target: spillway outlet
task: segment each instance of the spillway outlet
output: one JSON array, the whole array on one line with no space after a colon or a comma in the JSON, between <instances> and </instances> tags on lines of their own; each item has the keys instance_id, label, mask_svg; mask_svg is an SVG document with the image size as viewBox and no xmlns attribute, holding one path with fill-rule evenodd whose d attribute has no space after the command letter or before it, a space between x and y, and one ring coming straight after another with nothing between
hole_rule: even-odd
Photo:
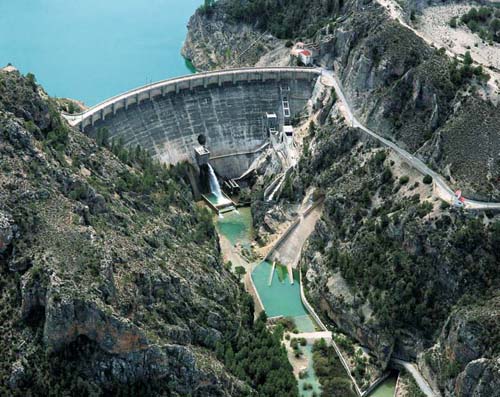
<instances>
[{"instance_id":1,"label":"spillway outlet","mask_svg":"<svg viewBox=\"0 0 500 397\"><path fill-rule=\"evenodd\" d=\"M218 215L235 210L236 206L234 202L222 192L222 197L217 197L215 194L211 193L206 195L202 195L202 197L209 207L217 213Z\"/></svg>"}]
</instances>

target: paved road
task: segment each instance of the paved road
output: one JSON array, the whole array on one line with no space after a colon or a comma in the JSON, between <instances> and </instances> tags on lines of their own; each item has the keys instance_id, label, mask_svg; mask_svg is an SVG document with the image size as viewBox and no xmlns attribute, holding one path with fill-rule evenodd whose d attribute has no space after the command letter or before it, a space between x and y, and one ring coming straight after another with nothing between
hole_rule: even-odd
<instances>
[{"instance_id":1,"label":"paved road","mask_svg":"<svg viewBox=\"0 0 500 397\"><path fill-rule=\"evenodd\" d=\"M422 392L426 394L429 397L433 397L437 396L427 382L420 373L414 364L405 361L394 359L392 361L404 367L413 377L417 383Z\"/></svg>"},{"instance_id":2,"label":"paved road","mask_svg":"<svg viewBox=\"0 0 500 397\"><path fill-rule=\"evenodd\" d=\"M352 126L358 128L378 140L386 146L397 152L407 163L415 168L424 175L427 174L431 176L436 187L435 191L441 198L449 203L454 203L456 198L453 190L448 185L443 177L431 169L419 159L389 140L379 135L362 124L354 115L351 107L343 92L341 84L333 71L322 69L322 74L327 80L331 82L336 91L338 97L344 105L345 114ZM496 209L500 209L500 203L492 203L466 199L463 206L467 209L475 210Z\"/></svg>"}]
</instances>

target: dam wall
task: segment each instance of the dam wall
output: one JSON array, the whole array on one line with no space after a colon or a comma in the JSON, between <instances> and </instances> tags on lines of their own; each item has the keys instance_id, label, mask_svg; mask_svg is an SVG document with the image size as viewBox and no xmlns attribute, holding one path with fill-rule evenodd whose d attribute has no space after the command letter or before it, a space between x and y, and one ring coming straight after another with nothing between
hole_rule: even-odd
<instances>
[{"instance_id":1,"label":"dam wall","mask_svg":"<svg viewBox=\"0 0 500 397\"><path fill-rule=\"evenodd\" d=\"M100 128L106 128L111 138L122 139L125 145L134 147L138 145L148 150L153 157L165 163L174 164L181 161L195 162L194 146L198 145L198 136L205 135L206 145L210 151L210 162L220 175L230 178L239 177L260 153L268 139L265 122L265 112L280 114L282 110L281 96L286 95L289 102L292 117L302 110L310 99L319 73L316 69L296 68L246 68L241 69L200 74L164 81L122 94L98 105L79 115L64 115L68 121L90 135L95 135Z\"/></svg>"}]
</instances>

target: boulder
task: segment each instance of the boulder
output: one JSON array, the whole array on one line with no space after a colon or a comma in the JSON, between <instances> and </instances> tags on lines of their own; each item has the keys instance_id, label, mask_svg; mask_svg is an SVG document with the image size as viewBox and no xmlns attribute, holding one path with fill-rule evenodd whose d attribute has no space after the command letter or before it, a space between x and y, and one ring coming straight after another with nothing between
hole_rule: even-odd
<instances>
[{"instance_id":1,"label":"boulder","mask_svg":"<svg viewBox=\"0 0 500 397\"><path fill-rule=\"evenodd\" d=\"M0 211L0 258L7 253L11 245L11 244L15 237L18 229L13 220L10 214L6 213L7 212Z\"/></svg>"}]
</instances>

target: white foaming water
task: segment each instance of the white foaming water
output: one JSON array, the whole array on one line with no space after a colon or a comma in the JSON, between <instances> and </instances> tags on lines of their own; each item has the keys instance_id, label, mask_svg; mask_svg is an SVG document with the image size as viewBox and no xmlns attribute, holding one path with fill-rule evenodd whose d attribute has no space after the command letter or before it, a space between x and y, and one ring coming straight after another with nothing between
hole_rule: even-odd
<instances>
[{"instance_id":1,"label":"white foaming water","mask_svg":"<svg viewBox=\"0 0 500 397\"><path fill-rule=\"evenodd\" d=\"M219 183L212 167L210 164L206 164L208 165L209 173L209 181L211 193L215 195L218 201L222 200L223 198Z\"/></svg>"}]
</instances>

